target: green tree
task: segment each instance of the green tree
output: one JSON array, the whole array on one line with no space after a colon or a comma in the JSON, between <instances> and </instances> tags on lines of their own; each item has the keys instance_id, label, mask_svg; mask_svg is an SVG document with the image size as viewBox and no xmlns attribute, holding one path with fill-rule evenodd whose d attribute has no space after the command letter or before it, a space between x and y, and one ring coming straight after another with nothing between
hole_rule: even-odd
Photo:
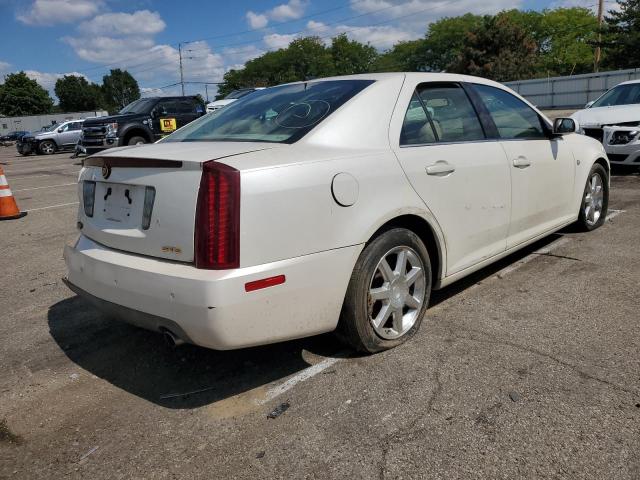
<instances>
[{"instance_id":1,"label":"green tree","mask_svg":"<svg viewBox=\"0 0 640 480\"><path fill-rule=\"evenodd\" d=\"M334 75L344 75L364 73L369 72L378 55L376 50L372 46L348 39L345 33L333 38L330 51L334 67Z\"/></svg>"},{"instance_id":2,"label":"green tree","mask_svg":"<svg viewBox=\"0 0 640 480\"><path fill-rule=\"evenodd\" d=\"M278 85L278 84L334 75L336 70L331 52L318 37L304 37L292 41L288 47L264 54L247 62L242 69L227 71L223 78L223 84L219 86L217 98L222 98L231 91L240 88Z\"/></svg>"},{"instance_id":3,"label":"green tree","mask_svg":"<svg viewBox=\"0 0 640 480\"><path fill-rule=\"evenodd\" d=\"M553 76L586 73L592 71L594 51L593 44L597 36L597 18L590 9L580 7L547 9L541 12L531 11L510 10L502 13L529 33L537 45L537 65L536 70L542 76Z\"/></svg>"},{"instance_id":4,"label":"green tree","mask_svg":"<svg viewBox=\"0 0 640 480\"><path fill-rule=\"evenodd\" d=\"M619 9L609 11L606 18L605 39L605 45L606 56L604 60L605 65L613 69L636 68L640 66L640 0L618 0Z\"/></svg>"},{"instance_id":5,"label":"green tree","mask_svg":"<svg viewBox=\"0 0 640 480\"><path fill-rule=\"evenodd\" d=\"M130 103L140 98L140 90L137 82L129 72L118 69L112 69L108 75L103 76L103 83L101 89L105 104L110 112L117 111L123 108Z\"/></svg>"},{"instance_id":6,"label":"green tree","mask_svg":"<svg viewBox=\"0 0 640 480\"><path fill-rule=\"evenodd\" d=\"M537 44L525 29L509 18L509 16L502 13L495 16L484 16L481 25L468 32L465 38L457 61L452 64L450 70L455 72L485 77L500 81L518 80L531 77L535 71L537 58Z\"/></svg>"},{"instance_id":7,"label":"green tree","mask_svg":"<svg viewBox=\"0 0 640 480\"><path fill-rule=\"evenodd\" d=\"M94 84L91 84L83 77L71 75L66 75L62 78L57 80L55 86L55 93L59 100L59 104L62 111L66 112L95 110L99 108L102 102L100 87Z\"/></svg>"},{"instance_id":8,"label":"green tree","mask_svg":"<svg viewBox=\"0 0 640 480\"><path fill-rule=\"evenodd\" d=\"M11 74L5 76L4 83L0 85L0 114L7 116L14 116L44 114L51 112L53 105L53 101L48 92L35 81L27 77L23 71Z\"/></svg>"},{"instance_id":9,"label":"green tree","mask_svg":"<svg viewBox=\"0 0 640 480\"><path fill-rule=\"evenodd\" d=\"M391 49L380 55L376 58L371 67L371 71L380 72L407 71L419 71L424 70L424 63L425 39L419 39L417 40L400 42L394 45Z\"/></svg>"}]
</instances>

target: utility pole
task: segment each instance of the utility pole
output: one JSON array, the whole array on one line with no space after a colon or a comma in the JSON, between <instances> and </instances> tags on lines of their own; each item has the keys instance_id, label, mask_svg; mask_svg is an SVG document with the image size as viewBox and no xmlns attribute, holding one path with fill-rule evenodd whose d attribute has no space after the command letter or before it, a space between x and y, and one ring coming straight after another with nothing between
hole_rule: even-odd
<instances>
[{"instance_id":1,"label":"utility pole","mask_svg":"<svg viewBox=\"0 0 640 480\"><path fill-rule=\"evenodd\" d=\"M181 47L181 43L178 44L179 48L179 59L180 77L180 81L182 93L182 96L186 95L185 94L184 81L183 72L182 51Z\"/></svg>"},{"instance_id":2,"label":"utility pole","mask_svg":"<svg viewBox=\"0 0 640 480\"><path fill-rule=\"evenodd\" d=\"M594 67L594 72L598 72L600 64L601 56L601 47L602 37L601 32L604 15L604 0L599 0L598 5L598 30L597 45L595 50Z\"/></svg>"},{"instance_id":3,"label":"utility pole","mask_svg":"<svg viewBox=\"0 0 640 480\"><path fill-rule=\"evenodd\" d=\"M209 85L205 84L206 100L207 104L209 102L208 91L208 86Z\"/></svg>"}]
</instances>

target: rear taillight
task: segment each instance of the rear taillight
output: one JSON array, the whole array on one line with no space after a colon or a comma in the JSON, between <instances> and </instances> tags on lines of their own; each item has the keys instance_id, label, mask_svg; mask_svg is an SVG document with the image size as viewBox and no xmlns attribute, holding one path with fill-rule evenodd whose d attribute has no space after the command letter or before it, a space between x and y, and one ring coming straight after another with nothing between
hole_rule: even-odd
<instances>
[{"instance_id":1,"label":"rear taillight","mask_svg":"<svg viewBox=\"0 0 640 480\"><path fill-rule=\"evenodd\" d=\"M203 173L201 181L196 212L195 241L195 263L197 268L208 269L227 269L239 267L240 203L240 172L235 169L224 164L213 161L203 163Z\"/></svg>"},{"instance_id":2,"label":"rear taillight","mask_svg":"<svg viewBox=\"0 0 640 480\"><path fill-rule=\"evenodd\" d=\"M95 194L96 182L92 181L83 181L82 188L83 186L83 204L85 215L88 217L93 217L94 209Z\"/></svg>"}]
</instances>

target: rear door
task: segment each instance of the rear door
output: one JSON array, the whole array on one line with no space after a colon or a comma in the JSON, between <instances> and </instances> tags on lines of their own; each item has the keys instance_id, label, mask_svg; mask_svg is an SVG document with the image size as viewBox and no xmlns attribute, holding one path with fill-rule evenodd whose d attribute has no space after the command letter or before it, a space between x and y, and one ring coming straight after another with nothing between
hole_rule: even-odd
<instances>
[{"instance_id":1,"label":"rear door","mask_svg":"<svg viewBox=\"0 0 640 480\"><path fill-rule=\"evenodd\" d=\"M66 148L76 144L81 132L81 122L67 122L61 126L58 130L62 129L62 132L58 131L58 144Z\"/></svg>"},{"instance_id":2,"label":"rear door","mask_svg":"<svg viewBox=\"0 0 640 480\"><path fill-rule=\"evenodd\" d=\"M509 223L511 199L510 174L506 156L498 142L489 138L470 99L461 84L450 82L411 84L399 100L400 112L394 113L394 118L399 114L404 116L398 138L391 139L394 150L410 182L435 217L445 236L447 257L446 273L450 276L483 260L505 251Z\"/></svg>"},{"instance_id":3,"label":"rear door","mask_svg":"<svg viewBox=\"0 0 640 480\"><path fill-rule=\"evenodd\" d=\"M487 85L474 84L473 87L488 110L500 137L500 142L508 158L512 185L511 219L507 247L513 247L571 220L577 212L572 212L572 196L574 189L575 162L571 148L563 137L551 137L547 126L537 112L524 102L507 91Z\"/></svg>"}]
</instances>

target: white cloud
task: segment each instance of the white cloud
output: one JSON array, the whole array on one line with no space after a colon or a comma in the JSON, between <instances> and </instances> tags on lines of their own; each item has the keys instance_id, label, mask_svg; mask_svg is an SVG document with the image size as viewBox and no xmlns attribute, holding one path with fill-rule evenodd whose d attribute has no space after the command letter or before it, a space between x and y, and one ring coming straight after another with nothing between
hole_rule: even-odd
<instances>
[{"instance_id":1,"label":"white cloud","mask_svg":"<svg viewBox=\"0 0 640 480\"><path fill-rule=\"evenodd\" d=\"M272 20L279 21L283 21L301 18L309 2L301 0L290 0L288 3L279 5L270 10L269 16Z\"/></svg>"},{"instance_id":2,"label":"white cloud","mask_svg":"<svg viewBox=\"0 0 640 480\"><path fill-rule=\"evenodd\" d=\"M43 88L47 90L52 98L57 99L56 95L54 90L56 81L66 75L71 75L80 77L84 77L86 80L90 82L89 78L85 75L81 73L73 71L73 72L60 73L46 72L42 72L34 70L26 70L25 73L28 77L38 82Z\"/></svg>"},{"instance_id":3,"label":"white cloud","mask_svg":"<svg viewBox=\"0 0 640 480\"><path fill-rule=\"evenodd\" d=\"M297 38L297 35L293 34L280 34L274 33L263 36L263 40L266 46L270 49L277 49L284 48L288 46L290 42Z\"/></svg>"},{"instance_id":4,"label":"white cloud","mask_svg":"<svg viewBox=\"0 0 640 480\"><path fill-rule=\"evenodd\" d=\"M252 29L257 29L264 28L268 23L268 19L266 15L262 14L257 14L252 11L248 11L246 14L247 21L249 25Z\"/></svg>"},{"instance_id":5,"label":"white cloud","mask_svg":"<svg viewBox=\"0 0 640 480\"><path fill-rule=\"evenodd\" d=\"M460 0L456 1L432 0L350 0L352 10L361 14L371 14L372 23L377 23L380 19L407 31L414 38L424 35L429 23L433 22L443 17L449 17L461 15L468 13L479 14L493 14L506 9L517 9L522 7L524 0L484 0L480 2L476 0ZM397 18L397 22L392 21Z\"/></svg>"},{"instance_id":6,"label":"white cloud","mask_svg":"<svg viewBox=\"0 0 640 480\"><path fill-rule=\"evenodd\" d=\"M80 23L77 29L79 35L63 37L63 40L71 46L79 57L87 61L111 64L125 58L131 59L133 52L145 52L145 55L136 58L133 64L156 59L146 54L146 51L155 45L154 36L165 29L166 25L158 13L147 10L141 10L131 13L110 13L99 15L90 20Z\"/></svg>"},{"instance_id":7,"label":"white cloud","mask_svg":"<svg viewBox=\"0 0 640 480\"><path fill-rule=\"evenodd\" d=\"M141 10L131 14L125 13L110 13L99 15L88 21L82 22L77 30L86 35L92 35L115 36L119 35L140 36L154 35L164 30L166 26L159 13L146 10Z\"/></svg>"},{"instance_id":8,"label":"white cloud","mask_svg":"<svg viewBox=\"0 0 640 480\"><path fill-rule=\"evenodd\" d=\"M256 13L252 11L248 11L246 15L247 21L251 28L256 29L267 27L269 20L279 22L301 18L304 14L309 2L308 0L289 0L287 3L281 4L269 10L262 13Z\"/></svg>"},{"instance_id":9,"label":"white cloud","mask_svg":"<svg viewBox=\"0 0 640 480\"><path fill-rule=\"evenodd\" d=\"M7 73L10 73L10 70L11 64L7 62L1 61L0 62L0 82L2 82L4 77Z\"/></svg>"},{"instance_id":10,"label":"white cloud","mask_svg":"<svg viewBox=\"0 0 640 480\"><path fill-rule=\"evenodd\" d=\"M55 24L64 23L70 23L94 15L100 11L104 5L103 0L35 0L26 11L17 15L17 19L21 22L30 25L50 26Z\"/></svg>"}]
</instances>

